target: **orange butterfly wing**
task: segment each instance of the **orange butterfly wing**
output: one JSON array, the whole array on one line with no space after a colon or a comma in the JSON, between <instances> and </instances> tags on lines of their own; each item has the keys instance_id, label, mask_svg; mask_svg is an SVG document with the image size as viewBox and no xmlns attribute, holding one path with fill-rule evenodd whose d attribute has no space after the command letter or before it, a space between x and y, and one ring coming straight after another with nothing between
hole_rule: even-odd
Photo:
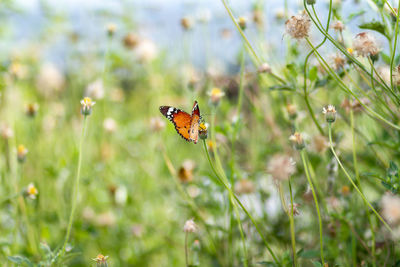
<instances>
[{"instance_id":1,"label":"orange butterfly wing","mask_svg":"<svg viewBox=\"0 0 400 267\"><path fill-rule=\"evenodd\" d=\"M161 106L160 108L160 112L168 119L174 124L175 128L178 133L182 137L187 141L191 141L189 132L190 132L192 118L191 115L179 109L173 107L167 106Z\"/></svg>"},{"instance_id":2,"label":"orange butterfly wing","mask_svg":"<svg viewBox=\"0 0 400 267\"><path fill-rule=\"evenodd\" d=\"M200 116L200 112L197 101L195 101L194 104L192 111L189 136L190 141L192 141L196 144L198 140L199 130L199 126L201 117Z\"/></svg>"}]
</instances>

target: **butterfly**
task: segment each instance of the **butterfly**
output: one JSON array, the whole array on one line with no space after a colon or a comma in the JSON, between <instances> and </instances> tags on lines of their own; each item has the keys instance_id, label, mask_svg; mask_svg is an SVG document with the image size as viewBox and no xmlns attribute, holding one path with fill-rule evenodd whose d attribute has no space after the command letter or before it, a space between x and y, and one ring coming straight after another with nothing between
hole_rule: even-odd
<instances>
[{"instance_id":1,"label":"butterfly","mask_svg":"<svg viewBox=\"0 0 400 267\"><path fill-rule=\"evenodd\" d=\"M187 141L192 141L196 144L198 141L199 131L199 127L201 118L198 103L199 102L195 101L192 110L191 115L185 111L169 106L160 106L160 112L168 119L173 123L178 134L182 137Z\"/></svg>"}]
</instances>

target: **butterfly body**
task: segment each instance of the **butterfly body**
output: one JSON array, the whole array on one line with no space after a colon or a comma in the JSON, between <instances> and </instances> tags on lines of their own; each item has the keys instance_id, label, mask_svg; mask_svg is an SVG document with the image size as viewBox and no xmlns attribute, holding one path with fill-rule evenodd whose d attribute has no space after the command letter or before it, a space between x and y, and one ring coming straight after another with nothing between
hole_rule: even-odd
<instances>
[{"instance_id":1,"label":"butterfly body","mask_svg":"<svg viewBox=\"0 0 400 267\"><path fill-rule=\"evenodd\" d=\"M200 112L197 101L195 101L193 106L192 113L190 114L180 109L174 107L168 106L161 106L160 111L164 116L174 124L175 128L179 135L187 141L192 141L196 144L198 140L200 119L201 120Z\"/></svg>"}]
</instances>

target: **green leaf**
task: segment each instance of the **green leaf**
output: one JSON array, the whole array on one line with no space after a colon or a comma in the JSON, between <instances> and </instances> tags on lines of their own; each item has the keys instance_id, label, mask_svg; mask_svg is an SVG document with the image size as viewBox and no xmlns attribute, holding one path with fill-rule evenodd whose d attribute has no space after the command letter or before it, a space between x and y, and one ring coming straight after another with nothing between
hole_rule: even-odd
<instances>
[{"instance_id":1,"label":"green leaf","mask_svg":"<svg viewBox=\"0 0 400 267\"><path fill-rule=\"evenodd\" d=\"M288 91L295 91L295 89L294 88L287 85L274 85L276 86L272 86L267 89L272 90Z\"/></svg>"},{"instance_id":2,"label":"green leaf","mask_svg":"<svg viewBox=\"0 0 400 267\"><path fill-rule=\"evenodd\" d=\"M306 259L318 258L320 254L318 253L321 253L317 250L307 250L303 251L300 251L298 254L298 256Z\"/></svg>"},{"instance_id":3,"label":"green leaf","mask_svg":"<svg viewBox=\"0 0 400 267\"><path fill-rule=\"evenodd\" d=\"M358 11L350 14L347 18L348 22L349 22L357 17L363 15L366 11L364 10L360 10L362 11Z\"/></svg>"},{"instance_id":4,"label":"green leaf","mask_svg":"<svg viewBox=\"0 0 400 267\"><path fill-rule=\"evenodd\" d=\"M363 29L367 29L375 31L381 33L382 35L387 36L386 34L386 30L385 25L380 22L376 21L374 21L370 22L364 23L360 25L359 24L359 28Z\"/></svg>"},{"instance_id":5,"label":"green leaf","mask_svg":"<svg viewBox=\"0 0 400 267\"><path fill-rule=\"evenodd\" d=\"M380 53L383 60L386 64L390 64L391 60L390 56L383 52Z\"/></svg>"},{"instance_id":6,"label":"green leaf","mask_svg":"<svg viewBox=\"0 0 400 267\"><path fill-rule=\"evenodd\" d=\"M391 190L392 189L391 185L385 182L381 181L382 184L386 189Z\"/></svg>"},{"instance_id":7,"label":"green leaf","mask_svg":"<svg viewBox=\"0 0 400 267\"><path fill-rule=\"evenodd\" d=\"M30 262L30 260L25 257L21 256L10 256L6 257L12 262L17 264L19 265L28 266L30 267L34 265Z\"/></svg>"},{"instance_id":8,"label":"green leaf","mask_svg":"<svg viewBox=\"0 0 400 267\"><path fill-rule=\"evenodd\" d=\"M387 174L390 176L398 176L398 167L395 162L391 161L390 160L388 171L387 169Z\"/></svg>"},{"instance_id":9,"label":"green leaf","mask_svg":"<svg viewBox=\"0 0 400 267\"><path fill-rule=\"evenodd\" d=\"M400 63L400 55L397 55L395 58L394 63L395 65L399 65Z\"/></svg>"},{"instance_id":10,"label":"green leaf","mask_svg":"<svg viewBox=\"0 0 400 267\"><path fill-rule=\"evenodd\" d=\"M310 81L314 81L318 78L317 74L318 70L316 66L315 66L311 68L309 72L309 77Z\"/></svg>"},{"instance_id":11,"label":"green leaf","mask_svg":"<svg viewBox=\"0 0 400 267\"><path fill-rule=\"evenodd\" d=\"M297 77L298 75L296 68L296 65L293 63L289 63L291 64L287 64L286 67L289 71L292 77Z\"/></svg>"},{"instance_id":12,"label":"green leaf","mask_svg":"<svg viewBox=\"0 0 400 267\"><path fill-rule=\"evenodd\" d=\"M315 86L316 88L325 86L328 82L328 79L326 78L324 79L318 79L315 84Z\"/></svg>"},{"instance_id":13,"label":"green leaf","mask_svg":"<svg viewBox=\"0 0 400 267\"><path fill-rule=\"evenodd\" d=\"M315 267L323 267L323 265L319 262L312 262L314 266Z\"/></svg>"},{"instance_id":14,"label":"green leaf","mask_svg":"<svg viewBox=\"0 0 400 267\"><path fill-rule=\"evenodd\" d=\"M255 263L257 264L270 267L274 267L278 266L273 262L267 261L263 261Z\"/></svg>"}]
</instances>

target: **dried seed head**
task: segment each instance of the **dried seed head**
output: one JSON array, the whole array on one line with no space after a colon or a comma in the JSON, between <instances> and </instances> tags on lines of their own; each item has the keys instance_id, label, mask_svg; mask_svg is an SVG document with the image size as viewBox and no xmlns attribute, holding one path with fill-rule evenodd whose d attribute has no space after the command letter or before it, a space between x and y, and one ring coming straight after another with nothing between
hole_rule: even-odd
<instances>
[{"instance_id":1,"label":"dried seed head","mask_svg":"<svg viewBox=\"0 0 400 267\"><path fill-rule=\"evenodd\" d=\"M195 167L195 162L191 160L185 160L180 168L178 172L178 176L181 182L188 183L186 182L191 182L193 179L193 171Z\"/></svg>"},{"instance_id":2,"label":"dried seed head","mask_svg":"<svg viewBox=\"0 0 400 267\"><path fill-rule=\"evenodd\" d=\"M351 104L352 108L355 113L358 112L362 112L360 111L364 110L364 106L366 106L370 104L371 103L369 99L365 97L363 97L359 99L361 100L359 101L355 99L354 99Z\"/></svg>"},{"instance_id":3,"label":"dried seed head","mask_svg":"<svg viewBox=\"0 0 400 267\"><path fill-rule=\"evenodd\" d=\"M293 38L298 40L303 38L308 37L311 25L309 15L305 12L302 13L302 14L294 16L287 20L285 24L286 32L288 34Z\"/></svg>"},{"instance_id":4,"label":"dried seed head","mask_svg":"<svg viewBox=\"0 0 400 267\"><path fill-rule=\"evenodd\" d=\"M262 27L264 22L264 18L263 13L261 10L256 9L253 11L252 18L254 22L258 27Z\"/></svg>"},{"instance_id":5,"label":"dried seed head","mask_svg":"<svg viewBox=\"0 0 400 267\"><path fill-rule=\"evenodd\" d=\"M333 66L334 70L339 70L343 68L346 62L346 60L341 54L337 53L335 55L331 56L331 65Z\"/></svg>"},{"instance_id":6,"label":"dried seed head","mask_svg":"<svg viewBox=\"0 0 400 267\"><path fill-rule=\"evenodd\" d=\"M129 33L124 37L123 42L124 46L128 49L132 49L136 47L138 45L139 41L139 37L136 35L132 33Z\"/></svg>"},{"instance_id":7,"label":"dried seed head","mask_svg":"<svg viewBox=\"0 0 400 267\"><path fill-rule=\"evenodd\" d=\"M194 22L193 21L190 17L183 17L182 19L181 17L180 23L183 29L186 30L190 30L193 26Z\"/></svg>"},{"instance_id":8,"label":"dried seed head","mask_svg":"<svg viewBox=\"0 0 400 267\"><path fill-rule=\"evenodd\" d=\"M103 127L106 132L110 133L114 133L117 129L117 125L116 121L112 118L106 118L103 122Z\"/></svg>"},{"instance_id":9,"label":"dried seed head","mask_svg":"<svg viewBox=\"0 0 400 267\"><path fill-rule=\"evenodd\" d=\"M183 226L183 231L186 233L193 233L197 231L197 226L193 220L194 219L191 219L186 221L184 227Z\"/></svg>"},{"instance_id":10,"label":"dried seed head","mask_svg":"<svg viewBox=\"0 0 400 267\"><path fill-rule=\"evenodd\" d=\"M289 139L293 145L294 145L297 150L302 150L305 146L305 144L303 138L301 134L297 132L294 133L294 134L289 137Z\"/></svg>"},{"instance_id":11,"label":"dried seed head","mask_svg":"<svg viewBox=\"0 0 400 267\"><path fill-rule=\"evenodd\" d=\"M394 225L399 225L400 223L400 197L397 196L390 193L386 193L383 197L381 201L381 205L383 209L382 213L383 215L387 220L389 224Z\"/></svg>"},{"instance_id":12,"label":"dried seed head","mask_svg":"<svg viewBox=\"0 0 400 267\"><path fill-rule=\"evenodd\" d=\"M258 68L258 73L271 73L271 68L268 63L262 63Z\"/></svg>"},{"instance_id":13,"label":"dried seed head","mask_svg":"<svg viewBox=\"0 0 400 267\"><path fill-rule=\"evenodd\" d=\"M165 127L166 125L165 121L158 117L154 117L150 119L150 129L154 132L158 132L162 131Z\"/></svg>"},{"instance_id":14,"label":"dried seed head","mask_svg":"<svg viewBox=\"0 0 400 267\"><path fill-rule=\"evenodd\" d=\"M301 215L300 214L299 208L298 210L299 204L297 203L293 203L293 216ZM292 206L290 203L288 206L288 211L291 212L292 210Z\"/></svg>"},{"instance_id":15,"label":"dried seed head","mask_svg":"<svg viewBox=\"0 0 400 267\"><path fill-rule=\"evenodd\" d=\"M66 80L64 75L58 67L51 63L44 63L40 68L39 73L36 78L36 86L39 92L46 97L49 97L62 90L65 86Z\"/></svg>"},{"instance_id":16,"label":"dried seed head","mask_svg":"<svg viewBox=\"0 0 400 267\"><path fill-rule=\"evenodd\" d=\"M357 54L358 55L363 57L374 56L378 54L380 50L378 46L378 44L375 38L371 33L367 32L364 32L357 34L353 40L353 48L354 50Z\"/></svg>"},{"instance_id":17,"label":"dried seed head","mask_svg":"<svg viewBox=\"0 0 400 267\"><path fill-rule=\"evenodd\" d=\"M275 155L269 160L267 168L268 171L271 175L276 181L284 181L289 179L292 174L294 174L295 170L296 170L295 163L292 158L286 155L278 154L276 155Z\"/></svg>"},{"instance_id":18,"label":"dried seed head","mask_svg":"<svg viewBox=\"0 0 400 267\"><path fill-rule=\"evenodd\" d=\"M393 77L393 83L398 86L400 86L400 65L396 66L398 67L395 67L392 73ZM388 84L390 84L389 82Z\"/></svg>"},{"instance_id":19,"label":"dried seed head","mask_svg":"<svg viewBox=\"0 0 400 267\"><path fill-rule=\"evenodd\" d=\"M341 32L344 30L345 26L342 22L338 20L338 21L333 22L331 26L330 27L336 31Z\"/></svg>"},{"instance_id":20,"label":"dried seed head","mask_svg":"<svg viewBox=\"0 0 400 267\"><path fill-rule=\"evenodd\" d=\"M30 117L34 117L36 115L39 108L39 105L36 103L30 103L25 106L25 114Z\"/></svg>"},{"instance_id":21,"label":"dried seed head","mask_svg":"<svg viewBox=\"0 0 400 267\"><path fill-rule=\"evenodd\" d=\"M312 139L312 147L316 152L321 154L325 152L329 146L329 142L325 136L321 135L315 135Z\"/></svg>"},{"instance_id":22,"label":"dried seed head","mask_svg":"<svg viewBox=\"0 0 400 267\"><path fill-rule=\"evenodd\" d=\"M234 186L234 190L237 194L241 195L242 194L250 194L254 192L255 191L255 187L253 182L251 180L247 179L242 179L238 181L237 181Z\"/></svg>"},{"instance_id":23,"label":"dried seed head","mask_svg":"<svg viewBox=\"0 0 400 267\"><path fill-rule=\"evenodd\" d=\"M14 135L14 133L11 127L5 124L3 124L0 129L1 135L3 139L9 139L13 137Z\"/></svg>"},{"instance_id":24,"label":"dried seed head","mask_svg":"<svg viewBox=\"0 0 400 267\"><path fill-rule=\"evenodd\" d=\"M364 97L363 97L361 98L360 99L360 103L358 100L354 100L350 101L346 98L342 101L341 106L347 113L350 112L351 108L355 113L361 112L364 108L363 105L368 105L370 104L370 100L368 98Z\"/></svg>"},{"instance_id":25,"label":"dried seed head","mask_svg":"<svg viewBox=\"0 0 400 267\"><path fill-rule=\"evenodd\" d=\"M104 98L105 92L105 91L102 79L98 79L88 84L88 85L85 91L85 95L93 99L98 100Z\"/></svg>"},{"instance_id":26,"label":"dried seed head","mask_svg":"<svg viewBox=\"0 0 400 267\"><path fill-rule=\"evenodd\" d=\"M332 123L335 122L336 118L336 110L334 106L332 105L328 105L327 107L323 107L323 113L325 116L325 118L328 123Z\"/></svg>"},{"instance_id":27,"label":"dried seed head","mask_svg":"<svg viewBox=\"0 0 400 267\"><path fill-rule=\"evenodd\" d=\"M350 190L349 186L345 185L343 186L342 186L341 190L341 194L344 196L348 196L350 194Z\"/></svg>"}]
</instances>

